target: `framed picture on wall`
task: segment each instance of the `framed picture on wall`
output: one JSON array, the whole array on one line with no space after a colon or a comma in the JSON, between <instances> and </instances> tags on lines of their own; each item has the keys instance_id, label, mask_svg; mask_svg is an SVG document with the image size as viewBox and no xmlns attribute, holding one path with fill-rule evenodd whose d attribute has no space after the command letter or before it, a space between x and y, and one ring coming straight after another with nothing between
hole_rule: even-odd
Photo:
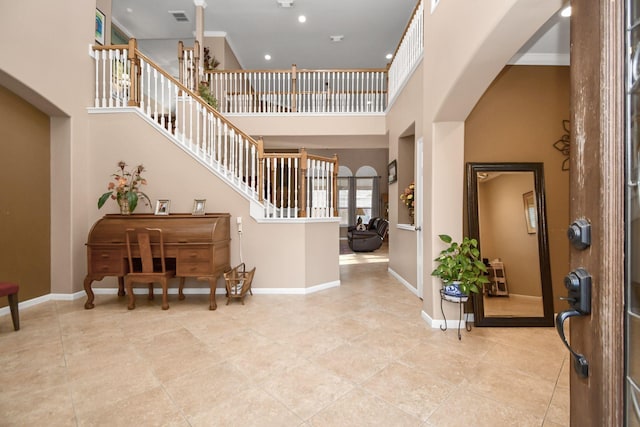
<instances>
[{"instance_id":1,"label":"framed picture on wall","mask_svg":"<svg viewBox=\"0 0 640 427\"><path fill-rule=\"evenodd\" d=\"M528 234L535 234L537 227L537 221L536 208L534 196L533 191L531 191L523 194L523 200L526 226Z\"/></svg>"},{"instance_id":2,"label":"framed picture on wall","mask_svg":"<svg viewBox=\"0 0 640 427\"><path fill-rule=\"evenodd\" d=\"M391 184L397 181L397 164L396 160L393 160L388 166L388 183Z\"/></svg>"},{"instance_id":3,"label":"framed picture on wall","mask_svg":"<svg viewBox=\"0 0 640 427\"><path fill-rule=\"evenodd\" d=\"M104 45L105 41L105 14L98 9L96 9L95 28L95 38L96 42L100 45Z\"/></svg>"}]
</instances>

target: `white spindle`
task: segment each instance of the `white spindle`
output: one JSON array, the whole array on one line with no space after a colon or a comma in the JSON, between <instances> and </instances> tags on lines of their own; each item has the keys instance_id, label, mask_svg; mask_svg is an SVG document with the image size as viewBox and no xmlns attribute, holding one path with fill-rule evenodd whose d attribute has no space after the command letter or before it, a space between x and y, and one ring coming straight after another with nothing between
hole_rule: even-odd
<instances>
[{"instance_id":1,"label":"white spindle","mask_svg":"<svg viewBox=\"0 0 640 427\"><path fill-rule=\"evenodd\" d=\"M282 156L280 159L280 183L279 187L280 193L280 215L282 218L284 211L284 190L285 186L284 175L284 159Z\"/></svg>"},{"instance_id":2,"label":"white spindle","mask_svg":"<svg viewBox=\"0 0 640 427\"><path fill-rule=\"evenodd\" d=\"M294 176L293 174L294 182L294 217L298 217L298 187L299 165L299 161L297 157L294 160Z\"/></svg>"},{"instance_id":3,"label":"white spindle","mask_svg":"<svg viewBox=\"0 0 640 427\"><path fill-rule=\"evenodd\" d=\"M251 159L251 164L250 173L248 177L248 179L250 183L250 187L255 190L257 191L258 187L257 186L256 161L257 161L256 151L256 148L252 143L250 147Z\"/></svg>"},{"instance_id":4,"label":"white spindle","mask_svg":"<svg viewBox=\"0 0 640 427\"><path fill-rule=\"evenodd\" d=\"M270 208L272 204L271 195L271 158L267 158L265 162L266 168L265 174L266 176L266 205L267 217L271 216L270 215Z\"/></svg>"},{"instance_id":5,"label":"white spindle","mask_svg":"<svg viewBox=\"0 0 640 427\"><path fill-rule=\"evenodd\" d=\"M292 212L291 187L293 179L292 158L288 156L287 161L287 193L286 197L287 203L286 202L287 208L287 217L292 218Z\"/></svg>"}]
</instances>

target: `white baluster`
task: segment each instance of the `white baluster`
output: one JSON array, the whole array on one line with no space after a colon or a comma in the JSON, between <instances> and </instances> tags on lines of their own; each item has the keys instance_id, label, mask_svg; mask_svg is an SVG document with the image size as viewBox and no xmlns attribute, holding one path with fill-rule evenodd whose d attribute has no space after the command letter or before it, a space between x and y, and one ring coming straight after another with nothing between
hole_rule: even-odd
<instances>
[{"instance_id":1,"label":"white baluster","mask_svg":"<svg viewBox=\"0 0 640 427\"><path fill-rule=\"evenodd\" d=\"M265 163L266 165L266 198L267 204L266 202L267 217L271 216L270 215L270 207L272 203L271 196L271 158L267 158Z\"/></svg>"},{"instance_id":2,"label":"white baluster","mask_svg":"<svg viewBox=\"0 0 640 427\"><path fill-rule=\"evenodd\" d=\"M250 148L251 160L251 164L250 173L248 179L249 179L250 187L256 191L258 189L257 185L256 162L257 160L256 149L255 145L251 144Z\"/></svg>"},{"instance_id":3,"label":"white baluster","mask_svg":"<svg viewBox=\"0 0 640 427\"><path fill-rule=\"evenodd\" d=\"M284 213L284 158L280 156L280 182L279 186L280 196L280 217L283 217Z\"/></svg>"},{"instance_id":4,"label":"white baluster","mask_svg":"<svg viewBox=\"0 0 640 427\"><path fill-rule=\"evenodd\" d=\"M93 54L95 69L95 92L94 107L99 109L100 105L100 86L99 79L100 59L100 51L93 50Z\"/></svg>"},{"instance_id":5,"label":"white baluster","mask_svg":"<svg viewBox=\"0 0 640 427\"><path fill-rule=\"evenodd\" d=\"M151 117L151 92L152 86L151 88L152 83L151 78L151 69L150 64L146 63L147 79L147 109L147 113L146 111L147 116Z\"/></svg>"},{"instance_id":6,"label":"white baluster","mask_svg":"<svg viewBox=\"0 0 640 427\"><path fill-rule=\"evenodd\" d=\"M195 113L191 113L195 115L195 122L196 120L195 129L195 137L192 141L192 149L194 153L198 153L200 146L200 117L201 111L203 107L199 102L195 102Z\"/></svg>"},{"instance_id":7,"label":"white baluster","mask_svg":"<svg viewBox=\"0 0 640 427\"><path fill-rule=\"evenodd\" d=\"M298 187L299 165L299 161L297 156L295 159L294 157L294 168L293 172L294 186L294 217L298 217Z\"/></svg>"},{"instance_id":8,"label":"white baluster","mask_svg":"<svg viewBox=\"0 0 640 427\"><path fill-rule=\"evenodd\" d=\"M287 157L287 192L286 196L287 202L287 217L290 218L292 217L292 212L291 187L293 180L292 159L291 157Z\"/></svg>"}]
</instances>

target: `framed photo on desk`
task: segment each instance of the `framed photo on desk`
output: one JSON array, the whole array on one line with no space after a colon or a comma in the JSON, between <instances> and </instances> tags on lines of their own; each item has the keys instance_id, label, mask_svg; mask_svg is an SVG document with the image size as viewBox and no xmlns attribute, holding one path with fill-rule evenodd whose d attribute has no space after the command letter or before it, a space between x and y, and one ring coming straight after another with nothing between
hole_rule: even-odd
<instances>
[{"instance_id":1,"label":"framed photo on desk","mask_svg":"<svg viewBox=\"0 0 640 427\"><path fill-rule=\"evenodd\" d=\"M162 199L157 201L155 211L155 215L169 215L170 200L164 199Z\"/></svg>"},{"instance_id":2,"label":"framed photo on desk","mask_svg":"<svg viewBox=\"0 0 640 427\"><path fill-rule=\"evenodd\" d=\"M192 213L192 215L197 216L205 215L205 209L206 199L194 199L194 203Z\"/></svg>"}]
</instances>

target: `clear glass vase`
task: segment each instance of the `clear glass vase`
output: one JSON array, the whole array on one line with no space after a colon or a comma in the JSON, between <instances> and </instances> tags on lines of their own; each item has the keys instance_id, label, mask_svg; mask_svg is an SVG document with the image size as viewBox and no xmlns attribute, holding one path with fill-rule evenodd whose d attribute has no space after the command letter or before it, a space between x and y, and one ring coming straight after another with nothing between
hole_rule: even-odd
<instances>
[{"instance_id":1,"label":"clear glass vase","mask_svg":"<svg viewBox=\"0 0 640 427\"><path fill-rule=\"evenodd\" d=\"M120 214L123 215L130 215L131 213L129 209L128 197L122 197L117 200L120 210Z\"/></svg>"}]
</instances>

